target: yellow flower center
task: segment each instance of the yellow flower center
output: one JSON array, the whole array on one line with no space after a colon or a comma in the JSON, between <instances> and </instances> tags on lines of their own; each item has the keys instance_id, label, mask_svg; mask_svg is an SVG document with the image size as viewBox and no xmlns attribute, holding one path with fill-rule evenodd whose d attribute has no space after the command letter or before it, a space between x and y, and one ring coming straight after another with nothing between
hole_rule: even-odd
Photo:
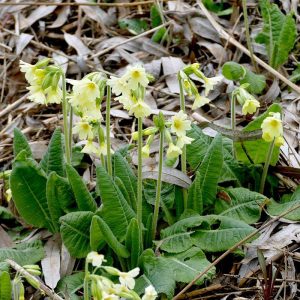
<instances>
[{"instance_id":1,"label":"yellow flower center","mask_svg":"<svg viewBox=\"0 0 300 300\"><path fill-rule=\"evenodd\" d=\"M82 123L82 128L84 131L88 131L89 129L89 124L85 123L83 125Z\"/></svg>"},{"instance_id":2,"label":"yellow flower center","mask_svg":"<svg viewBox=\"0 0 300 300\"><path fill-rule=\"evenodd\" d=\"M182 124L181 120L175 119L174 122L174 127L178 130L180 130L182 128Z\"/></svg>"},{"instance_id":3,"label":"yellow flower center","mask_svg":"<svg viewBox=\"0 0 300 300\"><path fill-rule=\"evenodd\" d=\"M274 129L280 126L280 124L278 123L281 123L277 121L279 120L274 120L276 119L272 120L271 119L270 124Z\"/></svg>"},{"instance_id":4,"label":"yellow flower center","mask_svg":"<svg viewBox=\"0 0 300 300\"><path fill-rule=\"evenodd\" d=\"M87 88L90 90L94 90L96 87L94 83L92 82L91 82L87 84Z\"/></svg>"},{"instance_id":5,"label":"yellow flower center","mask_svg":"<svg viewBox=\"0 0 300 300\"><path fill-rule=\"evenodd\" d=\"M137 79L141 77L141 75L139 71L138 70L134 70L131 75L132 75L132 78Z\"/></svg>"}]
</instances>

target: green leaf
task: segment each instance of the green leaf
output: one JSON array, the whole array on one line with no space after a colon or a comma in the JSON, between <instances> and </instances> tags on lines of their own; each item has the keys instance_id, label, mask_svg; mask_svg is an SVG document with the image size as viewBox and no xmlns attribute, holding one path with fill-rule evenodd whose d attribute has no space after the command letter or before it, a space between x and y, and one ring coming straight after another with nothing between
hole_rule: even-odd
<instances>
[{"instance_id":1,"label":"green leaf","mask_svg":"<svg viewBox=\"0 0 300 300\"><path fill-rule=\"evenodd\" d=\"M192 184L188 190L188 197L187 208L191 209L201 214L203 213L203 200L201 194L201 177L199 172L197 170L196 175L196 176Z\"/></svg>"},{"instance_id":2,"label":"green leaf","mask_svg":"<svg viewBox=\"0 0 300 300\"><path fill-rule=\"evenodd\" d=\"M18 211L27 223L40 228L46 228L53 232L54 230L48 207L46 196L46 185L47 179L42 171L32 159L27 159L24 161L16 161L13 166L12 172L10 176L10 184L13 199Z\"/></svg>"},{"instance_id":3,"label":"green leaf","mask_svg":"<svg viewBox=\"0 0 300 300\"><path fill-rule=\"evenodd\" d=\"M151 24L152 28L156 27L162 24L161 14L160 11L160 7L157 5L152 5L151 8L150 12Z\"/></svg>"},{"instance_id":4,"label":"green leaf","mask_svg":"<svg viewBox=\"0 0 300 300\"><path fill-rule=\"evenodd\" d=\"M233 80L238 81L244 77L246 73L246 68L235 62L231 61L225 63L222 68L222 73L224 77L230 80Z\"/></svg>"},{"instance_id":5,"label":"green leaf","mask_svg":"<svg viewBox=\"0 0 300 300\"><path fill-rule=\"evenodd\" d=\"M97 208L97 205L94 199L90 193L86 185L81 177L75 169L71 166L67 164L66 167L66 171L69 182L71 185L79 210L84 211L90 211L95 212Z\"/></svg>"},{"instance_id":6,"label":"green leaf","mask_svg":"<svg viewBox=\"0 0 300 300\"><path fill-rule=\"evenodd\" d=\"M130 255L129 251L127 249L124 245L119 242L109 227L104 220L100 217L96 215L93 218L97 220L99 228L104 239L109 246L117 255L118 256L124 258L128 258Z\"/></svg>"},{"instance_id":7,"label":"green leaf","mask_svg":"<svg viewBox=\"0 0 300 300\"><path fill-rule=\"evenodd\" d=\"M118 22L121 29L126 29L131 33L134 35L136 35L140 34L148 29L148 25L146 21L141 19L123 19Z\"/></svg>"},{"instance_id":8,"label":"green leaf","mask_svg":"<svg viewBox=\"0 0 300 300\"><path fill-rule=\"evenodd\" d=\"M13 248L0 248L0 262L2 262L6 260L6 259L10 259L22 266L24 265L28 265L35 264L44 258L45 253L41 241L34 241L36 242L23 243L19 244Z\"/></svg>"},{"instance_id":9,"label":"green leaf","mask_svg":"<svg viewBox=\"0 0 300 300\"><path fill-rule=\"evenodd\" d=\"M251 141L235 142L234 144L237 156L237 159L246 163L251 163L248 157L250 157L253 163L256 164L264 163L265 162L270 143L266 142L262 139ZM270 106L266 112L262 114L251 122L245 127L244 127L243 131L248 132L262 129L261 128L261 125L264 119L269 116L269 112L281 112L281 106L275 103ZM275 165L277 163L279 156L279 147L275 146L271 160L271 165Z\"/></svg>"},{"instance_id":10,"label":"green leaf","mask_svg":"<svg viewBox=\"0 0 300 300\"><path fill-rule=\"evenodd\" d=\"M27 158L28 157L32 157L32 152L28 142L24 134L17 128L15 128L14 131L13 150L13 151L15 159L20 152L25 150Z\"/></svg>"},{"instance_id":11,"label":"green leaf","mask_svg":"<svg viewBox=\"0 0 300 300\"><path fill-rule=\"evenodd\" d=\"M57 175L54 171L49 176L47 182L46 189L46 193L47 201L51 218L57 233L59 229L59 218L64 215L65 212L69 212L70 208L75 202L71 187L66 179Z\"/></svg>"},{"instance_id":12,"label":"green leaf","mask_svg":"<svg viewBox=\"0 0 300 300\"><path fill-rule=\"evenodd\" d=\"M47 151L42 159L40 163L40 165L44 171L48 174L49 174L53 171L54 171L60 176L64 176L64 161L61 130L58 127L54 132L50 140Z\"/></svg>"},{"instance_id":13,"label":"green leaf","mask_svg":"<svg viewBox=\"0 0 300 300\"><path fill-rule=\"evenodd\" d=\"M94 251L98 251L102 249L106 244L106 243L101 230L98 224L97 219L98 218L93 217L92 220L90 230L90 245L92 250Z\"/></svg>"},{"instance_id":14,"label":"green leaf","mask_svg":"<svg viewBox=\"0 0 300 300\"><path fill-rule=\"evenodd\" d=\"M137 221L137 219L132 219L127 229L125 244L126 248L129 250L130 254L130 261L129 265L131 269L135 268L138 264L138 260L141 254L143 246L143 241L141 241L140 236L140 230L139 225Z\"/></svg>"},{"instance_id":15,"label":"green leaf","mask_svg":"<svg viewBox=\"0 0 300 300\"><path fill-rule=\"evenodd\" d=\"M199 168L199 174L200 178L199 183L199 189L201 192L198 196L198 201L200 201L206 205L209 205L214 203L216 196L218 180L220 176L222 168L223 162L223 154L222 137L219 133L213 140L209 147L205 156Z\"/></svg>"},{"instance_id":16,"label":"green leaf","mask_svg":"<svg viewBox=\"0 0 300 300\"><path fill-rule=\"evenodd\" d=\"M244 77L240 80L238 81L242 84L248 83L249 84L248 89L249 92L253 94L258 94L262 93L266 86L266 79L264 75L258 75L254 73L247 69Z\"/></svg>"},{"instance_id":17,"label":"green leaf","mask_svg":"<svg viewBox=\"0 0 300 300\"><path fill-rule=\"evenodd\" d=\"M137 179L132 169L127 161L121 154L117 152L117 153L114 154L114 176L120 178L126 188L127 192L129 196L129 203L134 210L136 210L136 206L137 184Z\"/></svg>"},{"instance_id":18,"label":"green leaf","mask_svg":"<svg viewBox=\"0 0 300 300\"><path fill-rule=\"evenodd\" d=\"M142 290L150 284L154 286L157 292L167 295L168 299L172 298L176 284L175 282L188 283L194 279L197 274L198 274L210 265L210 263L205 256L201 249L194 247L187 251L176 255L160 256L157 257L153 252L148 250L143 253L141 261L141 266L145 274L137 280L137 291ZM202 284L205 280L210 279L215 275L215 268L213 268L194 284L198 285Z\"/></svg>"},{"instance_id":19,"label":"green leaf","mask_svg":"<svg viewBox=\"0 0 300 300\"><path fill-rule=\"evenodd\" d=\"M103 167L99 166L96 171L97 175L97 185L100 195L103 206L101 212L101 216L105 221L108 225L116 237L120 240L125 238L126 231L131 219L135 217L135 213L134 212L125 199L122 193Z\"/></svg>"},{"instance_id":20,"label":"green leaf","mask_svg":"<svg viewBox=\"0 0 300 300\"><path fill-rule=\"evenodd\" d=\"M84 276L85 276L84 272L79 272L65 277L60 280L58 284L56 289L60 292L61 292L65 300L66 299L74 300L78 300L83 299L75 294L79 289L83 287Z\"/></svg>"},{"instance_id":21,"label":"green leaf","mask_svg":"<svg viewBox=\"0 0 300 300\"><path fill-rule=\"evenodd\" d=\"M202 218L206 219L202 224L203 229L197 228L196 232L192 236L194 245L198 246L200 248L205 251L212 252L219 252L227 250L234 245L239 242L254 231L256 229L243 222L235 219L223 216L215 215L208 215Z\"/></svg>"},{"instance_id":22,"label":"green leaf","mask_svg":"<svg viewBox=\"0 0 300 300\"><path fill-rule=\"evenodd\" d=\"M12 288L10 276L8 272L4 272L0 273L0 300L11 300L12 294Z\"/></svg>"},{"instance_id":23,"label":"green leaf","mask_svg":"<svg viewBox=\"0 0 300 300\"><path fill-rule=\"evenodd\" d=\"M90 244L90 226L92 221L93 213L88 211L81 211L79 212L73 212L66 215L60 218L61 225L60 230L63 242L69 251L72 256L78 258L83 258L91 251Z\"/></svg>"},{"instance_id":24,"label":"green leaf","mask_svg":"<svg viewBox=\"0 0 300 300\"><path fill-rule=\"evenodd\" d=\"M265 196L259 193L253 192L248 189L244 188L231 188L224 191L228 194L230 199L229 201L221 199L217 199L215 206L215 213L221 215L233 218L234 219L243 221L248 224L251 224L256 222L260 219L262 208L267 200Z\"/></svg>"},{"instance_id":25,"label":"green leaf","mask_svg":"<svg viewBox=\"0 0 300 300\"><path fill-rule=\"evenodd\" d=\"M279 203L273 200L271 200L271 202L268 206L267 208L268 212L271 216L277 216L299 205L300 205L300 186L298 186L298 187L293 194L291 198L286 201L279 202ZM294 221L299 221L300 219L300 208L298 208L293 211L285 215L283 218L286 219Z\"/></svg>"},{"instance_id":26,"label":"green leaf","mask_svg":"<svg viewBox=\"0 0 300 300\"><path fill-rule=\"evenodd\" d=\"M0 219L3 220L9 220L14 219L14 217L9 209L5 207L1 206L0 207Z\"/></svg>"},{"instance_id":27,"label":"green leaf","mask_svg":"<svg viewBox=\"0 0 300 300\"><path fill-rule=\"evenodd\" d=\"M151 38L153 42L158 43L165 37L167 32L166 28L162 27L163 28L158 29L153 35Z\"/></svg>"},{"instance_id":28,"label":"green leaf","mask_svg":"<svg viewBox=\"0 0 300 300\"><path fill-rule=\"evenodd\" d=\"M269 62L273 68L277 69L281 65L287 61L289 53L293 48L296 40L297 30L295 22L291 15L285 16L276 4L270 4L269 0L260 0L260 8L264 23L264 26L261 32L256 36L256 42L260 43L265 44L268 54Z\"/></svg>"}]
</instances>

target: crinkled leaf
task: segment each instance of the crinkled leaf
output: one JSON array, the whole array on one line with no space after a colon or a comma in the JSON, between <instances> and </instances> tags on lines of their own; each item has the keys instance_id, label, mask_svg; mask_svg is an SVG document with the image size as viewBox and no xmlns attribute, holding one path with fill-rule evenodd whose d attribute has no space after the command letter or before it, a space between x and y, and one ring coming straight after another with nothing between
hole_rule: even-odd
<instances>
[{"instance_id":1,"label":"crinkled leaf","mask_svg":"<svg viewBox=\"0 0 300 300\"><path fill-rule=\"evenodd\" d=\"M78 258L82 258L86 256L91 250L90 245L90 227L93 215L93 213L88 211L81 211L79 212L73 212L66 215L60 218L61 225L60 230L63 242L72 256Z\"/></svg>"},{"instance_id":2,"label":"crinkled leaf","mask_svg":"<svg viewBox=\"0 0 300 300\"><path fill-rule=\"evenodd\" d=\"M0 300L11 300L12 294L12 286L10 276L8 272L0 272Z\"/></svg>"},{"instance_id":3,"label":"crinkled leaf","mask_svg":"<svg viewBox=\"0 0 300 300\"><path fill-rule=\"evenodd\" d=\"M45 254L44 251L41 241L34 241L36 242L31 242L19 244L13 248L1 248L0 251L0 262L4 262L6 259L10 259L22 266L25 265L29 265L34 264L38 262L42 259L43 259Z\"/></svg>"},{"instance_id":4,"label":"crinkled leaf","mask_svg":"<svg viewBox=\"0 0 300 300\"><path fill-rule=\"evenodd\" d=\"M79 300L82 298L75 294L78 290L82 288L84 279L84 272L80 272L67 276L60 280L56 289L61 292L65 299L75 300Z\"/></svg>"},{"instance_id":5,"label":"crinkled leaf","mask_svg":"<svg viewBox=\"0 0 300 300\"><path fill-rule=\"evenodd\" d=\"M46 185L47 179L44 174L44 173L32 159L27 159L23 160L18 160L14 163L11 175L10 176L10 184L13 199L18 211L27 223L40 228L46 228L52 231L54 230L50 214L46 197Z\"/></svg>"},{"instance_id":6,"label":"crinkled leaf","mask_svg":"<svg viewBox=\"0 0 300 300\"><path fill-rule=\"evenodd\" d=\"M234 219L243 221L248 224L256 223L260 218L261 212L263 206L267 200L265 196L259 193L253 192L248 189L244 188L231 188L224 191L229 195L230 201L218 198L215 204L215 213L225 216L230 217Z\"/></svg>"},{"instance_id":7,"label":"crinkled leaf","mask_svg":"<svg viewBox=\"0 0 300 300\"><path fill-rule=\"evenodd\" d=\"M47 151L42 159L40 163L41 168L47 173L45 174L50 174L50 172L54 171L60 176L64 176L64 159L61 130L58 127L54 132L50 140L49 145Z\"/></svg>"},{"instance_id":8,"label":"crinkled leaf","mask_svg":"<svg viewBox=\"0 0 300 300\"><path fill-rule=\"evenodd\" d=\"M32 152L28 142L24 134L17 128L15 128L14 131L13 150L13 151L15 159L20 152L25 150L27 158L28 157L32 157Z\"/></svg>"}]
</instances>

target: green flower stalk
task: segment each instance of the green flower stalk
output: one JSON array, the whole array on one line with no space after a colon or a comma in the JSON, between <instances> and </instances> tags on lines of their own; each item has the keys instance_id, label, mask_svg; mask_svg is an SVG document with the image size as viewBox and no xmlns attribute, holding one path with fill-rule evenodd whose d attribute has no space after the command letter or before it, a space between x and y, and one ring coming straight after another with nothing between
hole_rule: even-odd
<instances>
[{"instance_id":1,"label":"green flower stalk","mask_svg":"<svg viewBox=\"0 0 300 300\"><path fill-rule=\"evenodd\" d=\"M143 138L143 132L142 125L143 121L142 117L139 117L138 120L138 173L137 192L137 220L140 226L141 230L142 230L142 204L143 200L142 193L142 158Z\"/></svg>"},{"instance_id":2,"label":"green flower stalk","mask_svg":"<svg viewBox=\"0 0 300 300\"><path fill-rule=\"evenodd\" d=\"M156 233L157 229L157 225L159 212L160 202L161 197L162 177L163 161L164 143L164 139L165 125L164 118L162 113L160 113L159 116L154 119L154 121L160 133L159 146L159 156L158 175L156 193L154 212L152 222L152 239L155 240Z\"/></svg>"},{"instance_id":3,"label":"green flower stalk","mask_svg":"<svg viewBox=\"0 0 300 300\"><path fill-rule=\"evenodd\" d=\"M111 99L111 90L110 86L107 86L107 90L106 107L106 136L107 154L107 170L109 175L112 176L112 171L111 152L110 131L110 117Z\"/></svg>"}]
</instances>

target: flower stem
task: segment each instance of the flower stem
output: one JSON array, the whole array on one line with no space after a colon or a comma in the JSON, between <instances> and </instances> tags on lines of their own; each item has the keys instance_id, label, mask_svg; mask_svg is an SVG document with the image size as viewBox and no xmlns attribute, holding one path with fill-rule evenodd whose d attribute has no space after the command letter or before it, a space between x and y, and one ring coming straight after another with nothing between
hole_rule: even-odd
<instances>
[{"instance_id":1,"label":"flower stem","mask_svg":"<svg viewBox=\"0 0 300 300\"><path fill-rule=\"evenodd\" d=\"M141 117L139 117L138 120L138 174L137 193L137 220L141 230L142 230L142 124L143 126L142 122L143 122Z\"/></svg>"},{"instance_id":2,"label":"flower stem","mask_svg":"<svg viewBox=\"0 0 300 300\"><path fill-rule=\"evenodd\" d=\"M159 158L158 175L156 191L156 196L155 200L154 213L152 221L152 239L154 240L156 235L157 225L159 212L160 202L161 193L162 179L163 158L163 154L164 134L164 130L161 130L160 132L159 151Z\"/></svg>"},{"instance_id":3,"label":"flower stem","mask_svg":"<svg viewBox=\"0 0 300 300\"><path fill-rule=\"evenodd\" d=\"M242 0L243 11L244 21L245 30L247 43L247 47L250 53L250 57L253 65L255 68L256 72L259 72L258 67L254 58L254 55L252 46L250 37L249 24L247 9L247 0Z\"/></svg>"},{"instance_id":4,"label":"flower stem","mask_svg":"<svg viewBox=\"0 0 300 300\"><path fill-rule=\"evenodd\" d=\"M104 137L104 133L102 127L101 129L101 124L99 124L98 127L98 142L100 146L101 144L104 140L105 139ZM104 169L105 168L106 170L106 165L104 156L101 152L100 157L101 163Z\"/></svg>"},{"instance_id":5,"label":"flower stem","mask_svg":"<svg viewBox=\"0 0 300 300\"><path fill-rule=\"evenodd\" d=\"M89 296L89 278L90 274L88 268L88 263L86 260L85 265L85 269L84 286L84 300L88 300L90 299Z\"/></svg>"},{"instance_id":6,"label":"flower stem","mask_svg":"<svg viewBox=\"0 0 300 300\"><path fill-rule=\"evenodd\" d=\"M69 139L70 155L70 160L72 160L72 143L73 139L72 137L73 135L72 131L73 123L73 109L71 105L69 105L70 110L69 121Z\"/></svg>"},{"instance_id":7,"label":"flower stem","mask_svg":"<svg viewBox=\"0 0 300 300\"><path fill-rule=\"evenodd\" d=\"M67 95L66 88L66 80L65 75L62 71L62 88L63 96L62 100L63 120L63 127L65 144L66 160L69 165L71 162L70 144L69 140L68 123L68 104L66 96Z\"/></svg>"},{"instance_id":8,"label":"flower stem","mask_svg":"<svg viewBox=\"0 0 300 300\"><path fill-rule=\"evenodd\" d=\"M275 143L275 139L274 138L270 145L268 150L267 157L265 162L261 179L260 187L259 191L262 195L263 194L268 171L272 156L274 148Z\"/></svg>"},{"instance_id":9,"label":"flower stem","mask_svg":"<svg viewBox=\"0 0 300 300\"><path fill-rule=\"evenodd\" d=\"M111 154L111 150L110 131L110 115L111 97L111 90L110 86L107 86L107 90L106 107L106 134L107 152L107 167L108 173L111 177L112 175L112 169Z\"/></svg>"},{"instance_id":10,"label":"flower stem","mask_svg":"<svg viewBox=\"0 0 300 300\"><path fill-rule=\"evenodd\" d=\"M179 73L178 74L178 79L180 91L180 108L185 114L185 99L183 87L182 82L182 80ZM184 145L183 149L182 147L181 162L181 171L185 174L187 173L186 166L186 145ZM188 208L187 207L187 201L188 197L187 190L185 189L183 189L183 193L184 209Z\"/></svg>"},{"instance_id":11,"label":"flower stem","mask_svg":"<svg viewBox=\"0 0 300 300\"><path fill-rule=\"evenodd\" d=\"M236 101L235 96L231 96L231 128L233 132L236 128L236 122L235 107L235 103ZM233 143L233 150L232 154L235 159L236 157L236 155L234 145L234 141Z\"/></svg>"}]
</instances>

